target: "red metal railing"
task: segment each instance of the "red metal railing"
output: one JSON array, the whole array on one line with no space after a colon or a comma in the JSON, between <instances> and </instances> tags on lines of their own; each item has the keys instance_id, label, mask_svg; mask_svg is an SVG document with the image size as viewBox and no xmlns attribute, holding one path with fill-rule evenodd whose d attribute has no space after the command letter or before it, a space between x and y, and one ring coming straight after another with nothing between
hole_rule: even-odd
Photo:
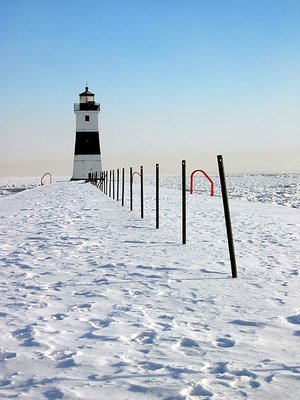
<instances>
[{"instance_id":1,"label":"red metal railing","mask_svg":"<svg viewBox=\"0 0 300 400\"><path fill-rule=\"evenodd\" d=\"M140 173L136 171L137 172L133 172L131 176L131 181L133 184L134 180L134 175L136 175L136 174L140 176L141 178L141 174Z\"/></svg>"},{"instance_id":2,"label":"red metal railing","mask_svg":"<svg viewBox=\"0 0 300 400\"><path fill-rule=\"evenodd\" d=\"M200 170L194 170L191 175L190 180L190 194L193 194L193 181L195 173L200 172L208 179L211 184L211 191L210 195L213 196L214 196L214 184L213 180L209 177L205 171L198 169Z\"/></svg>"},{"instance_id":3,"label":"red metal railing","mask_svg":"<svg viewBox=\"0 0 300 400\"><path fill-rule=\"evenodd\" d=\"M48 175L50 179L50 185L52 182L52 175L49 173L45 173L41 178L41 186L44 184L43 181L44 178Z\"/></svg>"}]
</instances>

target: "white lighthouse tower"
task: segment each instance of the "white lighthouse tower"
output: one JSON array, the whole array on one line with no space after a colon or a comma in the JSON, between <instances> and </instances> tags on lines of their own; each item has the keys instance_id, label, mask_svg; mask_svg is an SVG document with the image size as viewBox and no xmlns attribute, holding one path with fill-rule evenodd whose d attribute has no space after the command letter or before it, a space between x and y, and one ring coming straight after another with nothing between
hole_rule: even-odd
<instances>
[{"instance_id":1,"label":"white lighthouse tower","mask_svg":"<svg viewBox=\"0 0 300 400\"><path fill-rule=\"evenodd\" d=\"M98 123L98 115L100 111L100 104L96 104L94 100L94 94L90 92L86 86L84 93L79 94L80 102L74 104L74 111L76 115L76 132L74 156L74 164L72 180L83 180L88 179L89 173L97 173L98 178L102 170L100 145Z\"/></svg>"}]
</instances>

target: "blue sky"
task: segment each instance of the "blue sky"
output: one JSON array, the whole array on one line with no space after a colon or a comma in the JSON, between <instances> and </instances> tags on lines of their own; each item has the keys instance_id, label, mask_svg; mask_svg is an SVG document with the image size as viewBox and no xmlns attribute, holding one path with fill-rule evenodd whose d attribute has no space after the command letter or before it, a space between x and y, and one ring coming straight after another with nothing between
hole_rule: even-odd
<instances>
[{"instance_id":1,"label":"blue sky","mask_svg":"<svg viewBox=\"0 0 300 400\"><path fill-rule=\"evenodd\" d=\"M12 0L0 4L0 18L3 33L1 39L0 175L39 175L47 171L62 175L72 175L75 126L73 103L78 101L78 94L83 91L86 83L96 95L96 101L101 103L100 128L104 168L145 165L150 174L159 161L163 172L180 172L180 160L185 158L191 169L200 167L214 173L216 169L216 154L223 154L228 172L285 171L300 171L300 0L294 0L159 0L91 0L86 2L77 0Z\"/></svg>"}]
</instances>

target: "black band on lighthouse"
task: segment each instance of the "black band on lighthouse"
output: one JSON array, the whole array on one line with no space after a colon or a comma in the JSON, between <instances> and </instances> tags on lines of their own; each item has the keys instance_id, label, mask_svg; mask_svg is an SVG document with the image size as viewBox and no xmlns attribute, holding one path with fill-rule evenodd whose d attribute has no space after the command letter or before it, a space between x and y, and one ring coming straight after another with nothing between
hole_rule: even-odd
<instances>
[{"instance_id":1,"label":"black band on lighthouse","mask_svg":"<svg viewBox=\"0 0 300 400\"><path fill-rule=\"evenodd\" d=\"M76 132L75 153L73 154L78 155L85 155L100 154L100 150L99 133L97 132Z\"/></svg>"}]
</instances>

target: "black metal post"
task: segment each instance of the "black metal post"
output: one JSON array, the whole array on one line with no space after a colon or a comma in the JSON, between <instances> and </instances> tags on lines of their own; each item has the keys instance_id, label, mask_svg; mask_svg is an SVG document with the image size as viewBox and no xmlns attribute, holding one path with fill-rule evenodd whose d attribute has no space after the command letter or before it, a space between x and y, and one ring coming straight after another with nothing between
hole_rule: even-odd
<instances>
[{"instance_id":1,"label":"black metal post","mask_svg":"<svg viewBox=\"0 0 300 400\"><path fill-rule=\"evenodd\" d=\"M231 265L232 278L237 278L237 269L234 249L234 245L232 231L230 213L228 200L226 182L224 170L224 166L222 154L217 156L220 180L222 195L223 202L224 212L226 227L228 243L230 257Z\"/></svg>"},{"instance_id":2,"label":"black metal post","mask_svg":"<svg viewBox=\"0 0 300 400\"><path fill-rule=\"evenodd\" d=\"M186 161L184 160L182 160L182 244L186 244Z\"/></svg>"},{"instance_id":3,"label":"black metal post","mask_svg":"<svg viewBox=\"0 0 300 400\"><path fill-rule=\"evenodd\" d=\"M117 169L117 201L119 201L119 169Z\"/></svg>"},{"instance_id":4,"label":"black metal post","mask_svg":"<svg viewBox=\"0 0 300 400\"><path fill-rule=\"evenodd\" d=\"M133 209L133 175L132 170L133 170L131 166L130 169L130 178L129 176L130 180L130 211L134 210Z\"/></svg>"},{"instance_id":5,"label":"black metal post","mask_svg":"<svg viewBox=\"0 0 300 400\"><path fill-rule=\"evenodd\" d=\"M159 164L156 164L156 229L159 229Z\"/></svg>"},{"instance_id":6,"label":"black metal post","mask_svg":"<svg viewBox=\"0 0 300 400\"><path fill-rule=\"evenodd\" d=\"M124 197L125 181L125 170L126 169L122 168L122 206L124 206Z\"/></svg>"},{"instance_id":7,"label":"black metal post","mask_svg":"<svg viewBox=\"0 0 300 400\"><path fill-rule=\"evenodd\" d=\"M103 175L103 171L101 171L101 175L100 188L103 193L103 177L104 179Z\"/></svg>"},{"instance_id":8,"label":"black metal post","mask_svg":"<svg viewBox=\"0 0 300 400\"><path fill-rule=\"evenodd\" d=\"M109 174L109 197L111 197L111 174L112 176L111 172L112 172L110 169Z\"/></svg>"},{"instance_id":9,"label":"black metal post","mask_svg":"<svg viewBox=\"0 0 300 400\"><path fill-rule=\"evenodd\" d=\"M141 217L143 220L144 216L144 194L143 177L143 166L141 166L140 169L140 189L141 205Z\"/></svg>"},{"instance_id":10,"label":"black metal post","mask_svg":"<svg viewBox=\"0 0 300 400\"><path fill-rule=\"evenodd\" d=\"M115 172L113 169L112 174L112 187L113 195L113 199L115 199Z\"/></svg>"},{"instance_id":11,"label":"black metal post","mask_svg":"<svg viewBox=\"0 0 300 400\"><path fill-rule=\"evenodd\" d=\"M107 196L108 192L108 172L107 170L105 174L106 180L106 193L105 193Z\"/></svg>"}]
</instances>

